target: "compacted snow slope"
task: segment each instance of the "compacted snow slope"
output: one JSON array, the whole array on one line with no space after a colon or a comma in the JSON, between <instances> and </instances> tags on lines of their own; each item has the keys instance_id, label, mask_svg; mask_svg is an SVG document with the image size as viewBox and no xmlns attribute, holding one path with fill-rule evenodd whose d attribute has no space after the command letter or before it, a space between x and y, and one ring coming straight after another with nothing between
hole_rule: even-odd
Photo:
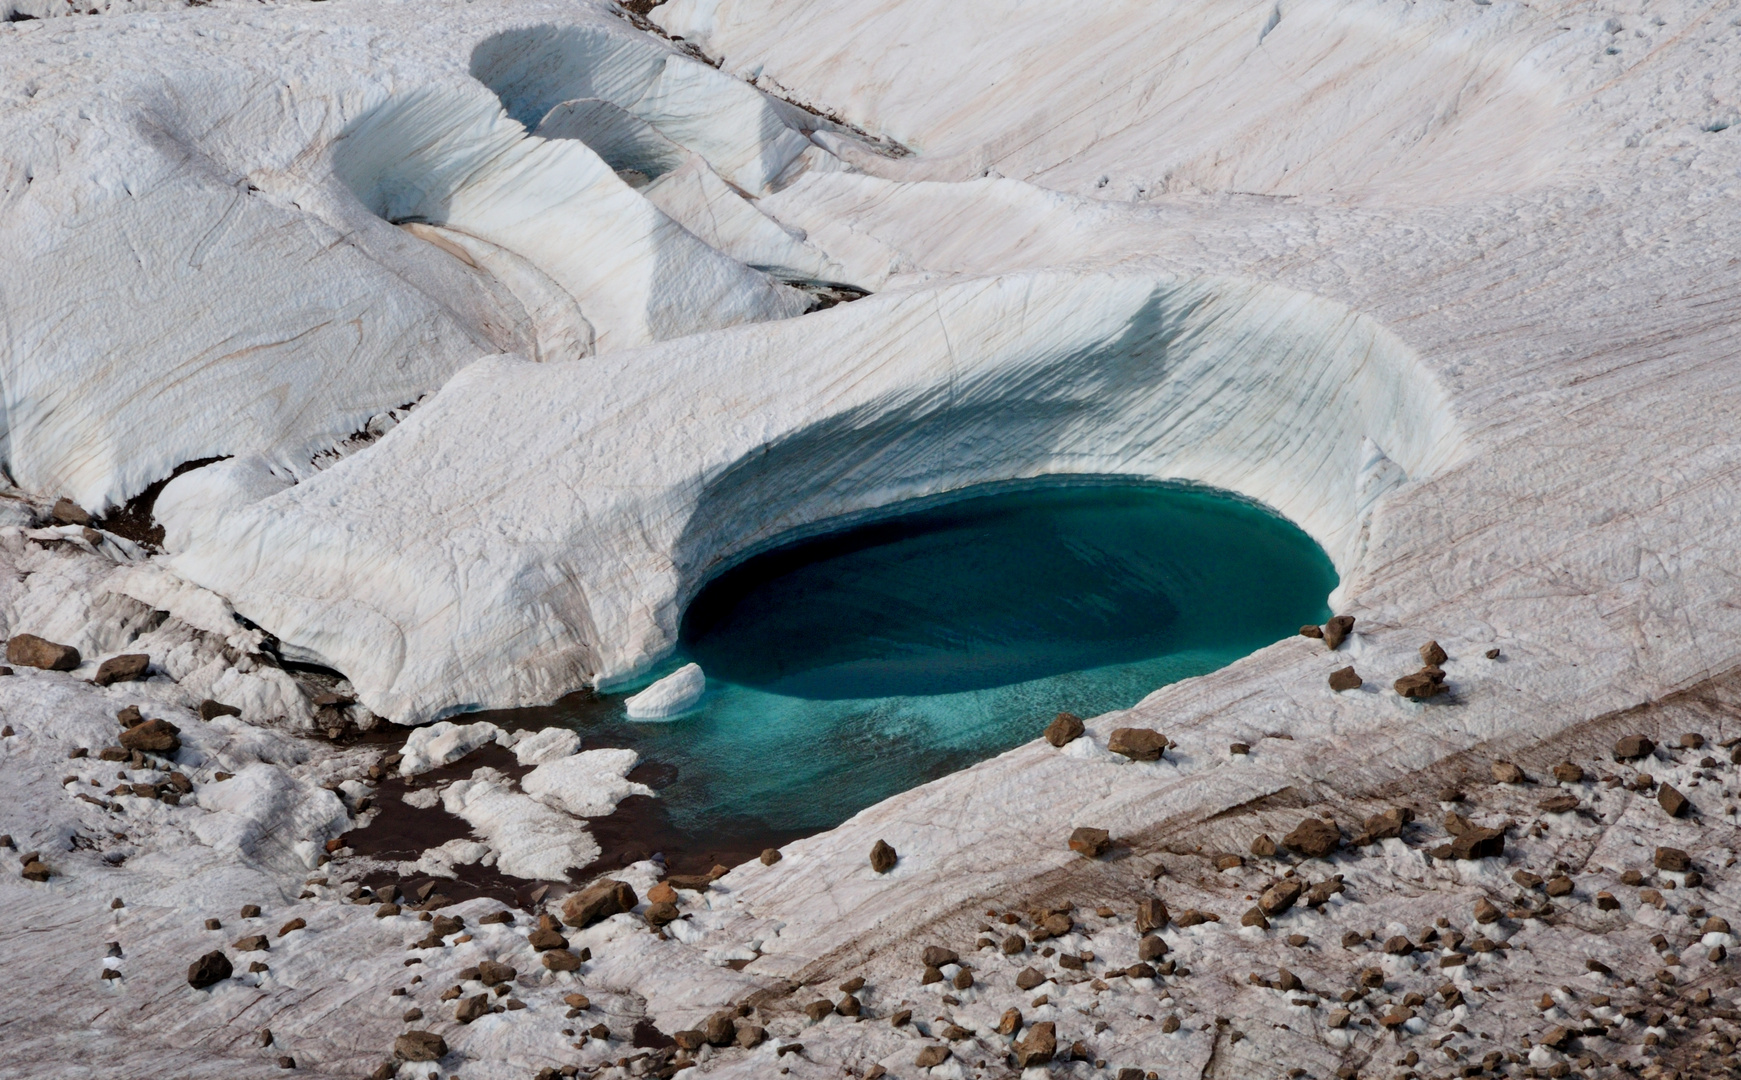
<instances>
[{"instance_id":1,"label":"compacted snow slope","mask_svg":"<svg viewBox=\"0 0 1741 1080\"><path fill-rule=\"evenodd\" d=\"M1741 446L1732 429L1741 339L1741 4L1666 0L1570 3L905 0L672 0L643 17L600 3L337 0L75 15L13 3L38 19L0 24L0 373L9 492L0 524L5 629L79 647L80 667L0 678L5 831L49 879L0 878L0 965L33 974L0 1034L0 1075L530 1075L929 1076L1171 1076L1734 1075L1741 893L1737 799ZM1354 634L1335 651L1302 636L1100 719L1061 749L1041 740L887 801L765 860L649 896L658 861L625 867L635 905L578 929L554 963L530 933L600 848L587 824L641 789L632 751L458 723L419 730L397 760L306 738L554 697L645 670L669 650L684 604L717 569L778 539L969 485L1079 472L1193 480L1258 498L1302 525L1335 560ZM484 871L519 880L515 922L480 924L487 899L372 915L357 882L471 880ZM97 512L212 457L161 489L162 552L49 510L61 495ZM422 813L442 823L414 860L354 855L344 830ZM180 749L101 757L126 704L182 728ZM1439 644L1448 692L1419 704L1391 689ZM1108 748L1122 726L1160 729L1174 744L1160 761L1129 761ZM126 650L150 655L149 682L95 685L97 661ZM1341 824L1339 851L1270 843L1326 816ZM236 975L195 991L186 965L224 948ZM435 1062L391 1060L406 1029L443 1036ZM1505 850L1469 859L1440 847L1487 826ZM1088 859L1067 844L1076 827L1108 830L1112 852ZM480 960L514 965L495 1014ZM806 315L810 293L873 296ZM1365 686L1333 693L1328 673L1352 664ZM264 971L236 941L270 933Z\"/></svg>"}]
</instances>

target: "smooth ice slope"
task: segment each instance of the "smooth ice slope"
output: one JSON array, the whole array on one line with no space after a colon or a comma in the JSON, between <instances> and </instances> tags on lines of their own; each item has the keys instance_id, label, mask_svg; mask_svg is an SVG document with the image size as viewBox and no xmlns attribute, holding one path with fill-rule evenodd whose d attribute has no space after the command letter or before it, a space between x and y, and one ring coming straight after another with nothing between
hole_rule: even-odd
<instances>
[{"instance_id":1,"label":"smooth ice slope","mask_svg":"<svg viewBox=\"0 0 1741 1080\"><path fill-rule=\"evenodd\" d=\"M1076 473L1193 480L1250 495L1289 516L1323 545L1346 576L1364 549L1374 445L1395 467L1390 483L1434 475L1465 452L1440 390L1396 337L1337 304L1248 280L1057 272L1008 275L871 298L802 320L698 336L573 367L494 358L469 368L373 448L286 492L238 511L174 561L178 572L223 594L294 649L344 672L375 712L411 724L461 708L532 704L646 668L672 647L682 606L720 564L799 528L984 481Z\"/></svg>"}]
</instances>

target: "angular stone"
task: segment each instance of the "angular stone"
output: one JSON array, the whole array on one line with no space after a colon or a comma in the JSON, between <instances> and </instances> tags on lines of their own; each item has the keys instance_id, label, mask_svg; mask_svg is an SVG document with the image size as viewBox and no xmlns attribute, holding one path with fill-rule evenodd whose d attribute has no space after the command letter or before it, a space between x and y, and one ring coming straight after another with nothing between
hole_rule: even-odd
<instances>
[{"instance_id":1,"label":"angular stone","mask_svg":"<svg viewBox=\"0 0 1741 1080\"><path fill-rule=\"evenodd\" d=\"M1443 648L1434 640L1430 640L1419 648L1419 654L1424 665L1431 666L1442 666L1449 657Z\"/></svg>"},{"instance_id":2,"label":"angular stone","mask_svg":"<svg viewBox=\"0 0 1741 1080\"><path fill-rule=\"evenodd\" d=\"M1553 772L1556 781L1564 783L1580 783L1584 778L1584 770L1577 764L1567 761L1554 765Z\"/></svg>"},{"instance_id":3,"label":"angular stone","mask_svg":"<svg viewBox=\"0 0 1741 1080\"><path fill-rule=\"evenodd\" d=\"M565 948L547 950L540 954L541 962L546 969L554 972L571 971L578 971L583 963L583 958Z\"/></svg>"},{"instance_id":4,"label":"angular stone","mask_svg":"<svg viewBox=\"0 0 1741 1080\"><path fill-rule=\"evenodd\" d=\"M929 1068L940 1065L950 1057L953 1051L948 1047L939 1043L922 1047L915 1060L915 1066L919 1068Z\"/></svg>"},{"instance_id":5,"label":"angular stone","mask_svg":"<svg viewBox=\"0 0 1741 1080\"><path fill-rule=\"evenodd\" d=\"M638 898L631 885L615 879L604 879L565 898L562 907L562 921L571 927L583 928L619 913L630 911L638 904Z\"/></svg>"},{"instance_id":6,"label":"angular stone","mask_svg":"<svg viewBox=\"0 0 1741 1080\"><path fill-rule=\"evenodd\" d=\"M1085 733L1085 725L1081 718L1069 712L1060 712L1044 730L1043 736L1052 746L1060 748L1080 737Z\"/></svg>"},{"instance_id":7,"label":"angular stone","mask_svg":"<svg viewBox=\"0 0 1741 1080\"><path fill-rule=\"evenodd\" d=\"M812 1022L818 1022L835 1013L835 1007L833 1002L826 999L817 999L804 1007L804 1011Z\"/></svg>"},{"instance_id":8,"label":"angular stone","mask_svg":"<svg viewBox=\"0 0 1741 1080\"><path fill-rule=\"evenodd\" d=\"M1152 761L1160 759L1167 746L1167 738L1157 731L1145 728L1123 727L1114 730L1109 737L1107 746L1110 751L1137 761Z\"/></svg>"},{"instance_id":9,"label":"angular stone","mask_svg":"<svg viewBox=\"0 0 1741 1080\"><path fill-rule=\"evenodd\" d=\"M1446 690L1443 673L1434 669L1425 669L1398 679L1393 684L1396 693L1405 698L1413 700L1422 700L1438 695Z\"/></svg>"},{"instance_id":10,"label":"angular stone","mask_svg":"<svg viewBox=\"0 0 1741 1080\"><path fill-rule=\"evenodd\" d=\"M895 849L884 840L879 839L873 847L870 853L870 866L876 874L886 874L895 867L898 861L898 854Z\"/></svg>"},{"instance_id":11,"label":"angular stone","mask_svg":"<svg viewBox=\"0 0 1741 1080\"><path fill-rule=\"evenodd\" d=\"M1390 955L1404 956L1412 954L1416 950L1414 945L1406 936L1396 935L1387 939L1384 944L1384 952Z\"/></svg>"},{"instance_id":12,"label":"angular stone","mask_svg":"<svg viewBox=\"0 0 1741 1080\"><path fill-rule=\"evenodd\" d=\"M413 1030L404 1033L395 1040L394 1049L394 1056L401 1061L432 1062L448 1054L448 1046L440 1035L428 1031Z\"/></svg>"},{"instance_id":13,"label":"angular stone","mask_svg":"<svg viewBox=\"0 0 1741 1080\"><path fill-rule=\"evenodd\" d=\"M517 976L517 970L512 966L494 961L484 960L478 966L476 978L485 985L490 987L509 982Z\"/></svg>"},{"instance_id":14,"label":"angular stone","mask_svg":"<svg viewBox=\"0 0 1741 1080\"><path fill-rule=\"evenodd\" d=\"M1505 784L1522 784L1526 782L1527 778L1522 769L1513 763L1506 761L1494 761L1490 767L1492 775L1497 782Z\"/></svg>"},{"instance_id":15,"label":"angular stone","mask_svg":"<svg viewBox=\"0 0 1741 1080\"><path fill-rule=\"evenodd\" d=\"M1086 857L1095 858L1105 853L1111 846L1110 836L1107 830L1088 827L1078 827L1072 831L1068 841L1069 848Z\"/></svg>"},{"instance_id":16,"label":"angular stone","mask_svg":"<svg viewBox=\"0 0 1741 1080\"><path fill-rule=\"evenodd\" d=\"M77 668L82 661L77 649L70 646L58 644L32 634L19 634L10 638L7 645L6 658L8 663L46 670L69 671Z\"/></svg>"},{"instance_id":17,"label":"angular stone","mask_svg":"<svg viewBox=\"0 0 1741 1080\"><path fill-rule=\"evenodd\" d=\"M1653 863L1656 869L1673 872L1684 872L1692 868L1692 861L1690 855L1682 849L1660 846L1655 849Z\"/></svg>"},{"instance_id":18,"label":"angular stone","mask_svg":"<svg viewBox=\"0 0 1741 1080\"><path fill-rule=\"evenodd\" d=\"M1305 890L1305 886L1296 879L1288 878L1276 883L1262 893L1256 903L1265 916L1277 916L1293 907Z\"/></svg>"},{"instance_id":19,"label":"angular stone","mask_svg":"<svg viewBox=\"0 0 1741 1080\"><path fill-rule=\"evenodd\" d=\"M293 931L306 928L306 920L299 917L291 920L284 924L280 929L277 936L281 938Z\"/></svg>"},{"instance_id":20,"label":"angular stone","mask_svg":"<svg viewBox=\"0 0 1741 1080\"><path fill-rule=\"evenodd\" d=\"M1567 793L1563 793L1547 797L1538 804L1545 813L1567 813L1576 810L1581 801L1575 796Z\"/></svg>"},{"instance_id":21,"label":"angular stone","mask_svg":"<svg viewBox=\"0 0 1741 1080\"><path fill-rule=\"evenodd\" d=\"M1165 940L1158 934L1150 934L1142 938L1139 942L1138 956L1141 961L1147 963L1159 962L1168 952L1169 947Z\"/></svg>"},{"instance_id":22,"label":"angular stone","mask_svg":"<svg viewBox=\"0 0 1741 1080\"><path fill-rule=\"evenodd\" d=\"M1037 1065L1042 1065L1052 1061L1057 1049L1055 1022L1041 1021L1029 1027L1023 1039L1014 1045L1018 1067L1024 1069Z\"/></svg>"},{"instance_id":23,"label":"angular stone","mask_svg":"<svg viewBox=\"0 0 1741 1080\"><path fill-rule=\"evenodd\" d=\"M675 904L678 899L678 895L675 888L667 882L662 881L652 886L648 891L646 898L649 903L671 903Z\"/></svg>"},{"instance_id":24,"label":"angular stone","mask_svg":"<svg viewBox=\"0 0 1741 1080\"><path fill-rule=\"evenodd\" d=\"M692 1052L698 1049L707 1042L704 1031L694 1029L686 1029L673 1032L671 1036L674 1043L680 1050Z\"/></svg>"},{"instance_id":25,"label":"angular stone","mask_svg":"<svg viewBox=\"0 0 1741 1080\"><path fill-rule=\"evenodd\" d=\"M1574 891L1575 885L1570 877L1563 875L1559 875L1546 882L1545 891L1548 896L1557 898L1569 895Z\"/></svg>"},{"instance_id":26,"label":"angular stone","mask_svg":"<svg viewBox=\"0 0 1741 1080\"><path fill-rule=\"evenodd\" d=\"M1218 871L1224 871L1239 868L1244 865L1244 858L1238 855L1229 853L1216 856L1213 863Z\"/></svg>"},{"instance_id":27,"label":"angular stone","mask_svg":"<svg viewBox=\"0 0 1741 1080\"><path fill-rule=\"evenodd\" d=\"M1260 908L1254 907L1247 910L1241 917L1241 926L1256 927L1267 930L1270 925L1268 920Z\"/></svg>"},{"instance_id":28,"label":"angular stone","mask_svg":"<svg viewBox=\"0 0 1741 1080\"><path fill-rule=\"evenodd\" d=\"M179 728L163 719L151 719L136 725L122 733L119 740L123 748L132 751L146 752L163 755L172 755L180 749Z\"/></svg>"},{"instance_id":29,"label":"angular stone","mask_svg":"<svg viewBox=\"0 0 1741 1080\"><path fill-rule=\"evenodd\" d=\"M1012 1007L1006 1010L1003 1014L996 1029L997 1033L1006 1037L1015 1035L1022 1027L1022 1015L1018 1009Z\"/></svg>"},{"instance_id":30,"label":"angular stone","mask_svg":"<svg viewBox=\"0 0 1741 1080\"><path fill-rule=\"evenodd\" d=\"M204 699L198 707L198 716L203 721L210 721L222 716L234 716L239 717L243 714L240 708L209 699Z\"/></svg>"},{"instance_id":31,"label":"angular stone","mask_svg":"<svg viewBox=\"0 0 1741 1080\"><path fill-rule=\"evenodd\" d=\"M1647 737L1642 735L1631 735L1622 738L1615 743L1613 754L1616 760L1623 761L1634 760L1648 756L1655 750L1655 743Z\"/></svg>"},{"instance_id":32,"label":"angular stone","mask_svg":"<svg viewBox=\"0 0 1741 1080\"><path fill-rule=\"evenodd\" d=\"M1476 922L1484 925L1494 923L1500 920L1502 914L1499 908L1493 904L1485 897L1479 897L1476 902L1473 911Z\"/></svg>"},{"instance_id":33,"label":"angular stone","mask_svg":"<svg viewBox=\"0 0 1741 1080\"><path fill-rule=\"evenodd\" d=\"M1024 991L1031 991L1047 981L1049 977L1032 967L1027 967L1017 974L1016 981L1018 988Z\"/></svg>"},{"instance_id":34,"label":"angular stone","mask_svg":"<svg viewBox=\"0 0 1741 1080\"><path fill-rule=\"evenodd\" d=\"M1136 929L1139 935L1166 927L1171 919L1165 901L1158 898L1146 898L1138 902L1136 912Z\"/></svg>"},{"instance_id":35,"label":"angular stone","mask_svg":"<svg viewBox=\"0 0 1741 1080\"><path fill-rule=\"evenodd\" d=\"M939 946L927 946L922 952L922 962L925 966L939 968L952 964L959 964L959 958L956 951Z\"/></svg>"},{"instance_id":36,"label":"angular stone","mask_svg":"<svg viewBox=\"0 0 1741 1080\"><path fill-rule=\"evenodd\" d=\"M782 853L776 848L770 848L764 850L761 854L760 859L761 863L766 866L770 866L782 860Z\"/></svg>"},{"instance_id":37,"label":"angular stone","mask_svg":"<svg viewBox=\"0 0 1741 1080\"><path fill-rule=\"evenodd\" d=\"M1309 817L1302 820L1298 826L1283 838L1282 843L1288 849L1305 857L1320 858L1327 857L1340 846L1341 838L1339 830L1334 822L1317 817Z\"/></svg>"},{"instance_id":38,"label":"angular stone","mask_svg":"<svg viewBox=\"0 0 1741 1080\"><path fill-rule=\"evenodd\" d=\"M1660 806L1670 817L1679 817L1684 815L1690 806L1689 802L1683 794L1672 785L1665 783L1659 786L1657 798Z\"/></svg>"},{"instance_id":39,"label":"angular stone","mask_svg":"<svg viewBox=\"0 0 1741 1080\"><path fill-rule=\"evenodd\" d=\"M1263 857L1273 857L1277 850L1277 843L1267 834L1260 834L1252 840L1250 851L1254 856Z\"/></svg>"},{"instance_id":40,"label":"angular stone","mask_svg":"<svg viewBox=\"0 0 1741 1080\"><path fill-rule=\"evenodd\" d=\"M188 967L187 978L189 985L196 989L203 989L230 978L234 972L229 958L221 951L215 950L202 956Z\"/></svg>"},{"instance_id":41,"label":"angular stone","mask_svg":"<svg viewBox=\"0 0 1741 1080\"><path fill-rule=\"evenodd\" d=\"M91 525L92 520L89 513L69 498L58 498L50 512L51 520L57 524L87 527Z\"/></svg>"},{"instance_id":42,"label":"angular stone","mask_svg":"<svg viewBox=\"0 0 1741 1080\"><path fill-rule=\"evenodd\" d=\"M1332 617L1324 626L1322 632L1323 639L1328 649L1333 651L1341 646L1352 630L1356 620L1352 616L1338 615Z\"/></svg>"},{"instance_id":43,"label":"angular stone","mask_svg":"<svg viewBox=\"0 0 1741 1080\"><path fill-rule=\"evenodd\" d=\"M23 863L21 875L24 879L39 882L46 882L52 876L49 867L38 858L28 858Z\"/></svg>"},{"instance_id":44,"label":"angular stone","mask_svg":"<svg viewBox=\"0 0 1741 1080\"><path fill-rule=\"evenodd\" d=\"M644 914L644 918L648 925L654 927L662 927L680 918L680 912L676 904L668 902L651 903Z\"/></svg>"},{"instance_id":45,"label":"angular stone","mask_svg":"<svg viewBox=\"0 0 1741 1080\"><path fill-rule=\"evenodd\" d=\"M146 678L150 661L149 654L123 654L103 660L92 680L96 685L108 686L118 682L137 681Z\"/></svg>"},{"instance_id":46,"label":"angular stone","mask_svg":"<svg viewBox=\"0 0 1741 1080\"><path fill-rule=\"evenodd\" d=\"M1597 908L1604 911L1620 910L1620 903L1610 892L1602 891L1597 893L1595 900Z\"/></svg>"},{"instance_id":47,"label":"angular stone","mask_svg":"<svg viewBox=\"0 0 1741 1080\"><path fill-rule=\"evenodd\" d=\"M485 1015L489 1015L490 1009L489 994L480 994L463 999L455 1009L455 1020L463 1024L468 1024Z\"/></svg>"},{"instance_id":48,"label":"angular stone","mask_svg":"<svg viewBox=\"0 0 1741 1080\"><path fill-rule=\"evenodd\" d=\"M1414 811L1406 807L1396 807L1366 818L1363 824L1368 839L1374 841L1383 839L1400 837L1406 825L1414 820Z\"/></svg>"},{"instance_id":49,"label":"angular stone","mask_svg":"<svg viewBox=\"0 0 1741 1080\"><path fill-rule=\"evenodd\" d=\"M262 951L269 951L270 945L266 936L262 934L245 936L234 943L233 947L241 952Z\"/></svg>"},{"instance_id":50,"label":"angular stone","mask_svg":"<svg viewBox=\"0 0 1741 1080\"><path fill-rule=\"evenodd\" d=\"M1329 688L1334 692L1342 692L1355 690L1363 687L1363 680L1352 665L1332 671L1328 677Z\"/></svg>"},{"instance_id":51,"label":"angular stone","mask_svg":"<svg viewBox=\"0 0 1741 1080\"><path fill-rule=\"evenodd\" d=\"M1000 946L1000 951L1005 955L1016 955L1025 951L1027 942L1020 935L1012 934L1005 937Z\"/></svg>"},{"instance_id":52,"label":"angular stone","mask_svg":"<svg viewBox=\"0 0 1741 1080\"><path fill-rule=\"evenodd\" d=\"M1302 625L1299 631L1299 635L1304 637L1316 639L1321 639L1325 636L1323 630L1320 626L1313 624Z\"/></svg>"},{"instance_id":53,"label":"angular stone","mask_svg":"<svg viewBox=\"0 0 1741 1080\"><path fill-rule=\"evenodd\" d=\"M559 932L549 929L538 929L529 934L527 940L529 945L536 951L540 952L557 949L565 949L568 943L566 938Z\"/></svg>"},{"instance_id":54,"label":"angular stone","mask_svg":"<svg viewBox=\"0 0 1741 1080\"><path fill-rule=\"evenodd\" d=\"M1470 860L1502 856L1504 851L1504 834L1501 830L1485 828L1471 828L1454 838L1450 846L1452 858Z\"/></svg>"}]
</instances>

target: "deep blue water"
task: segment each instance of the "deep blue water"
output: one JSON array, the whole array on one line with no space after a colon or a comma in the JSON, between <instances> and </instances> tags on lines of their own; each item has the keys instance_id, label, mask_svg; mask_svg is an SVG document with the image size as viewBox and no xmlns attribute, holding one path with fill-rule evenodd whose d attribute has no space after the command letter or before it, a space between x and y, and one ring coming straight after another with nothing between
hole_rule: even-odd
<instances>
[{"instance_id":1,"label":"deep blue water","mask_svg":"<svg viewBox=\"0 0 1741 1080\"><path fill-rule=\"evenodd\" d=\"M876 801L1028 741L1061 709L1086 716L1130 706L1160 686L1213 670L1328 616L1326 597L1338 579L1325 553L1293 524L1251 503L1201 489L1128 483L1087 485L997 491L922 508L755 556L711 581L685 612L678 653L646 680L694 659L709 675L709 691L695 711L662 724L629 722L620 707L624 694L578 696L536 714L582 728L588 745L633 745L662 777L661 812L681 834L766 830L771 835L826 829Z\"/></svg>"}]
</instances>

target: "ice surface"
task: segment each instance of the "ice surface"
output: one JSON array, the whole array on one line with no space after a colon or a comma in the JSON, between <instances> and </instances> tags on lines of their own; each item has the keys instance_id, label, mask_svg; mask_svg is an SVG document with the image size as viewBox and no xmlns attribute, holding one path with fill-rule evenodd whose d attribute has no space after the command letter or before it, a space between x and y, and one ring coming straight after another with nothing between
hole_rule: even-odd
<instances>
[{"instance_id":1,"label":"ice surface","mask_svg":"<svg viewBox=\"0 0 1741 1080\"><path fill-rule=\"evenodd\" d=\"M545 761L521 779L521 787L528 794L578 817L598 817L610 814L621 800L631 795L654 795L650 787L624 779L639 761L639 754L631 749L599 749Z\"/></svg>"},{"instance_id":2,"label":"ice surface","mask_svg":"<svg viewBox=\"0 0 1741 1080\"><path fill-rule=\"evenodd\" d=\"M601 850L588 831L568 814L553 809L515 789L498 771L480 767L467 779L456 781L442 790L441 802L446 811L466 820L489 847L498 853L496 867L502 873L529 879L562 879L570 868L584 867L597 858Z\"/></svg>"},{"instance_id":3,"label":"ice surface","mask_svg":"<svg viewBox=\"0 0 1741 1080\"><path fill-rule=\"evenodd\" d=\"M534 733L524 733L513 742L512 748L518 762L527 765L537 765L574 754L580 749L581 741L578 732L562 727L550 727Z\"/></svg>"},{"instance_id":4,"label":"ice surface","mask_svg":"<svg viewBox=\"0 0 1741 1080\"><path fill-rule=\"evenodd\" d=\"M409 777L452 763L479 747L494 742L507 742L506 733L494 724L484 721L463 725L442 721L411 731L401 751L402 757L399 769L401 775Z\"/></svg>"},{"instance_id":5,"label":"ice surface","mask_svg":"<svg viewBox=\"0 0 1741 1080\"><path fill-rule=\"evenodd\" d=\"M674 717L694 706L706 690L706 678L701 666L689 662L628 699L625 705L628 717L639 720L662 720Z\"/></svg>"}]
</instances>

